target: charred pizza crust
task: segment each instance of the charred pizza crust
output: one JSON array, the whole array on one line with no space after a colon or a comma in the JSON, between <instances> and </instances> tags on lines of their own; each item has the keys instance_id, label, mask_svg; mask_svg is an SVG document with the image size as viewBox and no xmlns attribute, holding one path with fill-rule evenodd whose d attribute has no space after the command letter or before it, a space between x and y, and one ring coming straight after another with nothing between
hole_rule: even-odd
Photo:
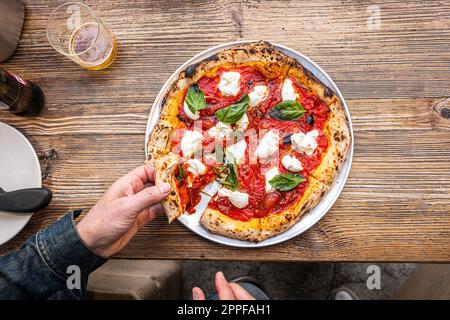
<instances>
[{"instance_id":1,"label":"charred pizza crust","mask_svg":"<svg viewBox=\"0 0 450 320\"><path fill-rule=\"evenodd\" d=\"M243 45L217 53L198 63L189 66L181 72L168 91L164 98L159 122L150 134L148 149L148 162L156 167L158 180L170 183L173 187L171 195L162 203L170 222L180 216L183 211L175 184L174 169L174 164L179 162L170 151L173 131L179 126L178 107L183 101L185 92L190 85L196 82L204 76L214 76L219 68L245 65L255 67L265 76L270 79L279 77L283 79L288 76L297 78L304 88L314 94L329 106L329 116L324 129L329 139L329 147L323 156L321 164L312 173L308 180L309 184L303 196L298 201L281 213L271 214L263 218L255 218L248 221L235 220L216 210L208 208L201 217L201 224L211 232L240 240L255 241L260 241L283 232L295 224L320 201L342 167L351 139L345 112L340 101L333 91L325 85L300 63L275 48L269 42L262 41Z\"/></svg>"},{"instance_id":2,"label":"charred pizza crust","mask_svg":"<svg viewBox=\"0 0 450 320\"><path fill-rule=\"evenodd\" d=\"M174 153L168 152L164 149L161 149L154 146L149 146L149 154L146 163L151 165L155 168L156 172L155 184L169 183L172 190L166 198L161 201L162 206L170 223L176 219L182 214L183 210L177 188L174 173L180 161L180 157Z\"/></svg>"},{"instance_id":3,"label":"charred pizza crust","mask_svg":"<svg viewBox=\"0 0 450 320\"><path fill-rule=\"evenodd\" d=\"M240 240L253 241L258 241L261 234L260 218L256 218L246 221L235 220L231 218L217 210L211 208L207 208L200 219L200 223L208 230L213 233Z\"/></svg>"},{"instance_id":4,"label":"charred pizza crust","mask_svg":"<svg viewBox=\"0 0 450 320\"><path fill-rule=\"evenodd\" d=\"M316 179L330 186L336 178L344 163L349 146L351 142L351 138L348 124L345 112L339 99L329 105L330 110L328 119L325 125L324 131L328 137L329 143L329 147L323 156L320 165L310 174Z\"/></svg>"},{"instance_id":5,"label":"charred pizza crust","mask_svg":"<svg viewBox=\"0 0 450 320\"><path fill-rule=\"evenodd\" d=\"M295 61L294 59L286 55L274 47L269 42L261 41L260 42L245 44L232 49L233 53L234 64L237 66L243 65L256 67L263 75L269 79L280 77L285 77L290 67Z\"/></svg>"},{"instance_id":6,"label":"charred pizza crust","mask_svg":"<svg viewBox=\"0 0 450 320\"><path fill-rule=\"evenodd\" d=\"M340 100L333 91L324 84L300 63L296 61L291 67L288 73L288 77L295 77L306 89L310 91L328 105L329 109L328 115L328 119L325 125L324 131L328 138L329 143L329 147L322 157L321 163L312 173L313 177L324 184L331 185L339 172L344 162L345 158L351 139L348 122L345 113L345 111Z\"/></svg>"},{"instance_id":7,"label":"charred pizza crust","mask_svg":"<svg viewBox=\"0 0 450 320\"><path fill-rule=\"evenodd\" d=\"M308 180L308 186L300 200L298 201L281 213L277 213L271 214L263 218L256 218L246 221L241 221L232 219L219 211L209 208L205 212L202 216L200 222L205 228L214 233L236 239L257 242L262 241L268 238L284 232L295 224L308 212L316 205L327 191L328 186L310 177Z\"/></svg>"},{"instance_id":8,"label":"charred pizza crust","mask_svg":"<svg viewBox=\"0 0 450 320\"><path fill-rule=\"evenodd\" d=\"M294 225L320 201L328 189L328 186L318 181L311 177L308 177L308 186L300 200L280 214L271 214L261 219L261 234L257 241L260 241L272 237L285 231Z\"/></svg>"}]
</instances>

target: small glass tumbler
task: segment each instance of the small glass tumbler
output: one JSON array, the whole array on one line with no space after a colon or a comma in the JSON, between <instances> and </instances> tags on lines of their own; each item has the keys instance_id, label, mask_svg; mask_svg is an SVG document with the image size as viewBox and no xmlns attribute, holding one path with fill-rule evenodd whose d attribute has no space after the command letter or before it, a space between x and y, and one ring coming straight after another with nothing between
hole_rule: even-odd
<instances>
[{"instance_id":1,"label":"small glass tumbler","mask_svg":"<svg viewBox=\"0 0 450 320\"><path fill-rule=\"evenodd\" d=\"M75 2L68 2L57 7L52 13L48 20L46 32L48 40L51 45L55 50L74 61L82 67L89 70L100 70L105 68L112 64L117 54L117 42L115 36L97 16L91 8L83 3Z\"/></svg>"}]
</instances>

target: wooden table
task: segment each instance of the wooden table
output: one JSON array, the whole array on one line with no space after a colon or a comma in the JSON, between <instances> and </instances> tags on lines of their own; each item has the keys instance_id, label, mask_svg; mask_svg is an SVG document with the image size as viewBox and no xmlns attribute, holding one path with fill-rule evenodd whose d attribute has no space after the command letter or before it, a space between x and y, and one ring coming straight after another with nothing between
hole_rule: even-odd
<instances>
[{"instance_id":1,"label":"wooden table","mask_svg":"<svg viewBox=\"0 0 450 320\"><path fill-rule=\"evenodd\" d=\"M41 161L44 185L53 190L54 198L49 208L33 217L25 229L14 239L0 248L1 253L16 248L29 236L71 209L90 208L115 179L144 162L144 135L150 106L164 82L178 66L195 54L211 46L238 39L265 39L280 43L304 53L322 66L337 83L348 103L354 124L355 153L351 174L338 201L322 220L301 236L280 245L256 250L228 248L203 240L178 223L170 225L162 218L145 228L118 257L129 258L328 261L450 261L450 3L446 1L426 2L380 1L381 26L375 29L370 17L378 9L357 1L334 2L310 1L165 1L88 1L116 34L119 42L119 55L113 66L104 71L91 72L83 70L54 51L46 41L45 25L52 8L47 0L29 0L23 35L16 55L2 66L40 84L46 95L47 107L39 117L27 119L0 112L0 120L17 128L27 136L37 151Z\"/></svg>"}]
</instances>

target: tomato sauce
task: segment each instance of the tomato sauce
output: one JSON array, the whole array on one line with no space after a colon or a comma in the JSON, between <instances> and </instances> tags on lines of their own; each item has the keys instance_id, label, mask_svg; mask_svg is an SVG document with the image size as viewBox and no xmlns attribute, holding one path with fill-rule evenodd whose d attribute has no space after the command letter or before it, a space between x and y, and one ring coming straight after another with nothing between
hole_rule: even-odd
<instances>
[{"instance_id":1,"label":"tomato sauce","mask_svg":"<svg viewBox=\"0 0 450 320\"><path fill-rule=\"evenodd\" d=\"M203 188L206 185L213 181L217 177L212 169L208 167L205 173L200 175L195 176L187 170L187 165L182 163L182 166L185 177L181 176L180 168L175 171L176 181L177 188L179 192L181 205L185 210L187 212L191 214L195 212L195 206L200 202L201 198L200 192Z\"/></svg>"},{"instance_id":2,"label":"tomato sauce","mask_svg":"<svg viewBox=\"0 0 450 320\"><path fill-rule=\"evenodd\" d=\"M216 197L210 202L209 207L216 209L236 220L246 221L252 218L260 218L264 217L270 213L278 213L282 211L290 205L297 199L302 196L307 187L307 182L300 184L292 190L285 192L276 191L268 193L265 190L265 177L261 172L261 168L260 164L243 164L239 166L239 191L249 193L249 203L247 207L240 209L232 205L228 198L222 197ZM280 173L284 173L280 169Z\"/></svg>"},{"instance_id":3,"label":"tomato sauce","mask_svg":"<svg viewBox=\"0 0 450 320\"><path fill-rule=\"evenodd\" d=\"M239 67L237 68L226 69L222 68L218 70L216 77L212 78L203 77L198 82L199 88L204 92L206 101L208 105L208 108L200 112L200 117L214 115L214 112L222 108L230 105L240 100L245 93L249 91L256 84L265 82L265 78L261 73L250 67ZM240 94L233 96L223 96L218 88L218 87L222 74L231 71L235 71L240 73Z\"/></svg>"},{"instance_id":4,"label":"tomato sauce","mask_svg":"<svg viewBox=\"0 0 450 320\"><path fill-rule=\"evenodd\" d=\"M238 101L256 85L263 84L268 87L269 93L266 99L257 107L249 107L247 114L250 123L245 133L248 146L246 153L245 160L238 165L239 192L249 193L249 204L245 208L240 209L232 205L228 198L215 196L209 203L209 207L216 209L234 219L246 221L252 218L260 218L272 213L279 213L291 205L303 195L308 185L308 177L315 168L321 163L323 153L328 149L328 137L324 132L324 128L328 115L328 106L313 94L305 90L296 78L290 78L300 96L297 100L306 110L305 115L296 120L290 121L275 119L266 112L281 101L282 78L267 79L258 71L252 67L245 66L218 70L217 75L211 78L203 77L198 81L199 88L204 92L208 108L200 111L201 125L194 125L194 121L188 118L184 112L182 102L179 107L180 129L197 130L203 133L202 145L207 152L214 151L214 140L205 132L219 122L213 113ZM281 160L283 156L289 154L296 157L302 162L303 170L299 173L307 179L288 192L277 191L266 193L265 171L273 167L274 163L262 163L258 160L251 161L256 146L252 146L249 140L251 136L249 132L260 137L272 129L278 130L280 138L277 164L280 174L289 172L282 166ZM204 186L215 178L213 167L218 166L215 161L202 159L209 169L204 178L199 178L191 188L178 187L183 190L182 202L189 203L187 212L192 212L200 197L199 192ZM306 133L314 129L319 130L318 145L314 153L310 156L292 149L288 139L283 139L288 135L300 132ZM237 71L241 74L240 83L240 93L236 96L222 96L218 86L222 73L228 71ZM182 156L179 145L185 130L181 130L172 137L172 149Z\"/></svg>"}]
</instances>

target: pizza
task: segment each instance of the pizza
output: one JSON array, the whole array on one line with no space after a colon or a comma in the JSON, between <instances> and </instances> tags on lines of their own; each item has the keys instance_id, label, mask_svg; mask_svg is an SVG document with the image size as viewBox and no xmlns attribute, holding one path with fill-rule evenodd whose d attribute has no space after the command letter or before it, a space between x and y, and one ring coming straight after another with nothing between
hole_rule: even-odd
<instances>
[{"instance_id":1,"label":"pizza","mask_svg":"<svg viewBox=\"0 0 450 320\"><path fill-rule=\"evenodd\" d=\"M151 131L148 141L148 163L155 166L157 172L156 183L167 182L171 184L172 191L162 204L170 222L182 215L195 213L206 187L218 183L220 187L214 189L206 209L202 214L200 221L203 227L213 233L236 239L258 242L283 232L295 224L320 201L336 178L344 162L351 140L350 130L343 106L337 95L295 59L285 54L267 42L261 41L241 45L217 53L202 61L185 68L171 85L163 100L159 121Z\"/></svg>"}]
</instances>

